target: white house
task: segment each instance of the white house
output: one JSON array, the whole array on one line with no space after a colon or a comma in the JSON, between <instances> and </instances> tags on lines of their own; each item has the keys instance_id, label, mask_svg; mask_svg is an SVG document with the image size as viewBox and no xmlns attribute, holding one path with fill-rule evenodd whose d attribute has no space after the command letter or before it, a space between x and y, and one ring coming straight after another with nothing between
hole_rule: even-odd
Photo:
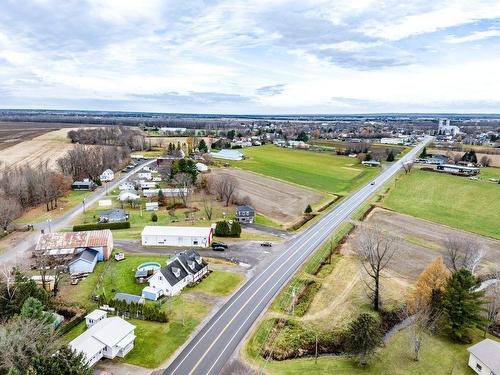
<instances>
[{"instance_id":1,"label":"white house","mask_svg":"<svg viewBox=\"0 0 500 375\"><path fill-rule=\"evenodd\" d=\"M500 374L500 342L489 339L485 339L480 342L468 348L469 356L468 364L478 375L491 375Z\"/></svg>"},{"instance_id":2,"label":"white house","mask_svg":"<svg viewBox=\"0 0 500 375\"><path fill-rule=\"evenodd\" d=\"M98 322L106 318L107 318L107 312L99 309L96 309L92 311L92 312L85 316L87 329L91 327Z\"/></svg>"},{"instance_id":3,"label":"white house","mask_svg":"<svg viewBox=\"0 0 500 375\"><path fill-rule=\"evenodd\" d=\"M100 180L103 182L108 182L114 180L114 172L110 169L106 169L100 176Z\"/></svg>"},{"instance_id":4,"label":"white house","mask_svg":"<svg viewBox=\"0 0 500 375\"><path fill-rule=\"evenodd\" d=\"M86 248L86 249L77 254L76 257L71 260L68 265L70 274L79 273L92 273L97 263L99 251L90 248Z\"/></svg>"},{"instance_id":5,"label":"white house","mask_svg":"<svg viewBox=\"0 0 500 375\"><path fill-rule=\"evenodd\" d=\"M399 145L403 145L404 143L407 139L403 138L381 138L380 143L383 144Z\"/></svg>"},{"instance_id":6,"label":"white house","mask_svg":"<svg viewBox=\"0 0 500 375\"><path fill-rule=\"evenodd\" d=\"M87 361L88 366L92 366L103 357L111 359L117 357L124 357L133 347L136 336L134 335L135 326L131 324L119 317L112 317L110 318L102 318L89 327L86 331L69 343L70 347L75 351L83 353Z\"/></svg>"},{"instance_id":7,"label":"white house","mask_svg":"<svg viewBox=\"0 0 500 375\"><path fill-rule=\"evenodd\" d=\"M148 181L152 180L152 172L150 171L146 171L143 169L137 173L138 178L145 180L149 180Z\"/></svg>"},{"instance_id":8,"label":"white house","mask_svg":"<svg viewBox=\"0 0 500 375\"><path fill-rule=\"evenodd\" d=\"M199 162L195 165L198 172L203 173L207 173L209 169L208 166L200 162Z\"/></svg>"},{"instance_id":9,"label":"white house","mask_svg":"<svg viewBox=\"0 0 500 375\"><path fill-rule=\"evenodd\" d=\"M187 227L165 226L145 226L141 234L143 246L169 246L202 247L207 247L211 245L213 234L213 229L210 227Z\"/></svg>"},{"instance_id":10,"label":"white house","mask_svg":"<svg viewBox=\"0 0 500 375\"><path fill-rule=\"evenodd\" d=\"M132 201L139 200L140 198L140 196L134 192L132 191L125 191L125 190L121 192L120 193L118 198L120 202Z\"/></svg>"},{"instance_id":11,"label":"white house","mask_svg":"<svg viewBox=\"0 0 500 375\"><path fill-rule=\"evenodd\" d=\"M120 191L127 190L135 190L135 187L133 183L127 181L119 185L119 189Z\"/></svg>"},{"instance_id":12,"label":"white house","mask_svg":"<svg viewBox=\"0 0 500 375\"><path fill-rule=\"evenodd\" d=\"M162 296L173 296L179 294L186 285L199 280L208 272L208 265L196 251L191 250L180 253L168 260L167 265L159 270L148 280L149 286L144 288L141 295L146 299L155 300Z\"/></svg>"}]
</instances>

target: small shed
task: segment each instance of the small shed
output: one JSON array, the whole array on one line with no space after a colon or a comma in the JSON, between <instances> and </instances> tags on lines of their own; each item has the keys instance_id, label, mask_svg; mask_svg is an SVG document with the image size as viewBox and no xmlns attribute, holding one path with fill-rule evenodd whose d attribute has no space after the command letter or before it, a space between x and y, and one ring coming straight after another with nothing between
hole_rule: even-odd
<instances>
[{"instance_id":1,"label":"small shed","mask_svg":"<svg viewBox=\"0 0 500 375\"><path fill-rule=\"evenodd\" d=\"M481 375L500 374L500 342L489 339L485 339L468 348L469 356L468 364L476 373Z\"/></svg>"},{"instance_id":2,"label":"small shed","mask_svg":"<svg viewBox=\"0 0 500 375\"><path fill-rule=\"evenodd\" d=\"M76 255L76 257L71 260L68 265L70 273L91 273L94 269L98 259L99 251L89 248L87 248L82 251Z\"/></svg>"},{"instance_id":3,"label":"small shed","mask_svg":"<svg viewBox=\"0 0 500 375\"><path fill-rule=\"evenodd\" d=\"M112 206L112 200L110 199L102 199L104 200L99 200L98 202L98 206L101 207L107 207Z\"/></svg>"},{"instance_id":4,"label":"small shed","mask_svg":"<svg viewBox=\"0 0 500 375\"><path fill-rule=\"evenodd\" d=\"M157 202L146 202L145 206L145 210L148 211L157 211L159 208L159 203Z\"/></svg>"}]
</instances>

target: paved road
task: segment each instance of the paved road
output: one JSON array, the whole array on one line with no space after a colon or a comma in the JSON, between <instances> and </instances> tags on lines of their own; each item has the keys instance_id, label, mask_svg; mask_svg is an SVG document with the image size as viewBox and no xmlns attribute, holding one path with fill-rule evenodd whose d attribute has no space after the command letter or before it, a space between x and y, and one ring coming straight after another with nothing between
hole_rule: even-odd
<instances>
[{"instance_id":1,"label":"paved road","mask_svg":"<svg viewBox=\"0 0 500 375\"><path fill-rule=\"evenodd\" d=\"M7 249L0 254L0 264L5 265L13 265L18 264L27 258L26 252L30 250L37 242L40 234L39 230L42 229L48 231L48 223L42 222L35 225L36 230L33 232L26 232L26 235L23 240L14 246ZM85 199L85 203L86 207L89 207L100 199L104 197L108 191L113 190L130 177L147 165L154 163L157 160L155 159L142 163L135 168L118 179L110 183L108 183L106 189L100 189ZM51 231L55 232L67 227L74 218L83 212L83 204L79 204L60 217L52 221L50 227Z\"/></svg>"},{"instance_id":2,"label":"paved road","mask_svg":"<svg viewBox=\"0 0 500 375\"><path fill-rule=\"evenodd\" d=\"M429 139L425 140L400 160L384 170L375 180L375 185L368 184L352 194L313 225L299 235L291 239L286 250L272 261L269 265L249 281L235 294L185 347L166 369L164 374L175 375L211 375L219 373L247 332L275 295L293 275L304 261L324 242L339 225L350 217L354 211L367 201L377 188L392 177L401 167L402 163L415 158Z\"/></svg>"}]
</instances>

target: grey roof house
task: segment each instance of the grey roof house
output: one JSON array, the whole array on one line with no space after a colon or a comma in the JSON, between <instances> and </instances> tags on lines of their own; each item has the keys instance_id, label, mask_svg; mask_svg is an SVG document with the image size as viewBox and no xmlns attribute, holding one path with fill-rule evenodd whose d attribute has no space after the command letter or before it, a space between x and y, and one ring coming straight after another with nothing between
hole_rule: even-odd
<instances>
[{"instance_id":1,"label":"grey roof house","mask_svg":"<svg viewBox=\"0 0 500 375\"><path fill-rule=\"evenodd\" d=\"M101 223L127 222L128 218L128 214L122 209L111 209L109 210L104 210L99 212L100 217L99 215L98 222Z\"/></svg>"},{"instance_id":2,"label":"grey roof house","mask_svg":"<svg viewBox=\"0 0 500 375\"><path fill-rule=\"evenodd\" d=\"M248 205L241 205L236 207L236 215L235 220L241 223L253 223L255 220L256 213L254 208L252 206Z\"/></svg>"},{"instance_id":3,"label":"grey roof house","mask_svg":"<svg viewBox=\"0 0 500 375\"><path fill-rule=\"evenodd\" d=\"M195 282L199 280L202 276L206 274L208 270L208 265L203 259L196 251L192 250L188 250L177 254L177 258L181 263L184 267L187 272L191 275L191 282Z\"/></svg>"},{"instance_id":4,"label":"grey roof house","mask_svg":"<svg viewBox=\"0 0 500 375\"><path fill-rule=\"evenodd\" d=\"M80 252L68 263L69 271L71 273L91 273L94 269L98 259L99 252L91 248L86 248Z\"/></svg>"},{"instance_id":5,"label":"grey roof house","mask_svg":"<svg viewBox=\"0 0 500 375\"><path fill-rule=\"evenodd\" d=\"M485 339L468 348L469 356L468 365L478 374L483 375L500 374L500 342L489 339Z\"/></svg>"}]
</instances>

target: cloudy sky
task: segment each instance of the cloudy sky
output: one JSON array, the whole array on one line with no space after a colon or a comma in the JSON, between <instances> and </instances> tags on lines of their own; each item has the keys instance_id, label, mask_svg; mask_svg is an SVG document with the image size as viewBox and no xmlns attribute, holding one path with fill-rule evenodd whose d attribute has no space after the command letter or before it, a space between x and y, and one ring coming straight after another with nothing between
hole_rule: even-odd
<instances>
[{"instance_id":1,"label":"cloudy sky","mask_svg":"<svg viewBox=\"0 0 500 375\"><path fill-rule=\"evenodd\" d=\"M0 5L0 108L41 108L213 113L351 113L384 112L500 112L500 0L397 0L377 1L365 0L295 1L251 0L205 1L109 0L63 1L41 0L1 0Z\"/></svg>"}]
</instances>

